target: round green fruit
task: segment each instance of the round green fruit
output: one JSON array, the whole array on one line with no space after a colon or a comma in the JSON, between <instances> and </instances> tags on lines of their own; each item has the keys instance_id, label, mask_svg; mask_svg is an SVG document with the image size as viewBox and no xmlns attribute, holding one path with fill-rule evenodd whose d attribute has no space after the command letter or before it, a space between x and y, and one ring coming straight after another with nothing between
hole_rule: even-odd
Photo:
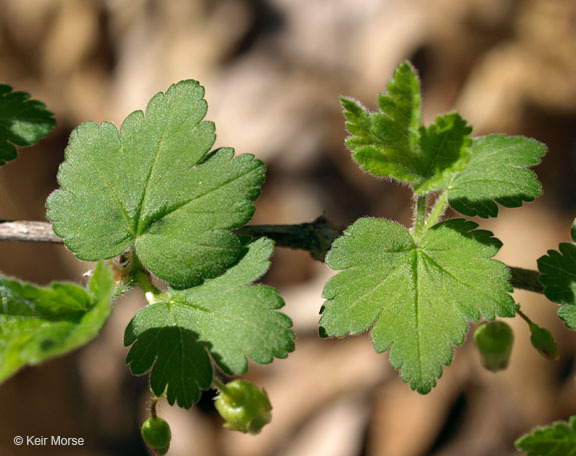
<instances>
[{"instance_id":1,"label":"round green fruit","mask_svg":"<svg viewBox=\"0 0 576 456\"><path fill-rule=\"evenodd\" d=\"M150 448L158 450L167 450L170 444L171 436L170 428L167 422L163 419L159 417L153 417L146 420L141 427L141 433L144 441Z\"/></svg>"},{"instance_id":2,"label":"round green fruit","mask_svg":"<svg viewBox=\"0 0 576 456\"><path fill-rule=\"evenodd\" d=\"M226 421L224 427L242 432L255 434L260 432L263 427L271 421L271 412L272 408L266 392L248 381L238 379L232 381L225 385L215 402L215 406L219 413Z\"/></svg>"},{"instance_id":3,"label":"round green fruit","mask_svg":"<svg viewBox=\"0 0 576 456\"><path fill-rule=\"evenodd\" d=\"M536 324L532 323L530 324L531 338L531 343L543 357L547 359L552 360L558 359L558 348L554 339L551 333L547 329L539 327Z\"/></svg>"},{"instance_id":4,"label":"round green fruit","mask_svg":"<svg viewBox=\"0 0 576 456\"><path fill-rule=\"evenodd\" d=\"M477 327L474 333L474 340L480 354L482 364L486 369L494 372L505 369L508 365L513 344L514 338L513 332L510 326L506 323L502 321L495 321L493 322L484 322Z\"/></svg>"}]
</instances>

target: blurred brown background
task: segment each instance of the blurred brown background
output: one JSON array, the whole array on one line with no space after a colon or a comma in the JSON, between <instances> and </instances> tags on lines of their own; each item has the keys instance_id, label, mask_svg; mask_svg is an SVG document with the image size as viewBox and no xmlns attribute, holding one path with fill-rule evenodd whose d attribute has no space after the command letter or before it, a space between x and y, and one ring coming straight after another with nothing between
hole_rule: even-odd
<instances>
[{"instance_id":1,"label":"blurred brown background","mask_svg":"<svg viewBox=\"0 0 576 456\"><path fill-rule=\"evenodd\" d=\"M439 113L457 108L474 126L476 135L498 132L534 136L551 148L538 170L546 195L520 209L502 210L499 219L479 222L506 243L498 257L510 265L536 268L536 258L566 239L576 207L576 1L565 0L0 0L0 80L47 103L59 122L54 132L37 146L21 151L19 159L0 169L0 218L44 220L44 199L57 186L55 177L71 128L87 120L120 122L131 110L144 108L151 95L184 78L198 79L206 88L210 119L216 121L219 146L234 146L238 153L252 153L267 162L268 175L253 223L297 223L311 220L323 212L334 222L343 226L366 214L410 222L410 193L403 187L360 173L343 145L345 134L338 96L353 96L372 108L398 62L410 58L422 76L425 118L428 123ZM576 414L574 363L575 336L555 317L556 307L535 293L517 292L515 296L527 314L555 334L562 354L559 362L544 361L530 346L527 324L513 320L517 341L509 370L495 375L482 370L470 342L460 349L434 391L425 397L411 391L389 367L386 355L376 355L367 336L335 341L318 339L317 328L322 288L330 273L326 265L314 262L306 252L277 249L267 282L280 288L297 335L296 352L269 366L252 366L247 376L266 388L274 405L274 422L255 438L224 430L213 408L211 392L190 412L162 405L160 412L173 426L172 456L421 456L488 456L517 454L511 442L533 426ZM132 378L124 364L123 329L142 301L135 295L119 302L100 339L75 353L20 373L0 387L0 455L146 455L137 430L147 408L147 380ZM75 260L63 246L0 244L0 268L5 273L41 283L53 280L79 280L90 265ZM83 448L15 447L11 442L15 435L84 437L88 442Z\"/></svg>"}]
</instances>

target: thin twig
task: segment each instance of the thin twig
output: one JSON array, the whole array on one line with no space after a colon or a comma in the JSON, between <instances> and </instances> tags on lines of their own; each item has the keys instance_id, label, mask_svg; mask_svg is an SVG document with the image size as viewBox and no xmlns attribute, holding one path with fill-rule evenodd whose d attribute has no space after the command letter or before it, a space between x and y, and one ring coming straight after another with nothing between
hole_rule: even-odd
<instances>
[{"instance_id":1,"label":"thin twig","mask_svg":"<svg viewBox=\"0 0 576 456\"><path fill-rule=\"evenodd\" d=\"M539 279L540 275L539 271L532 270L516 267L509 267L511 272L511 277L510 281L514 288L527 290L532 291L538 293L544 293L544 288L542 284Z\"/></svg>"},{"instance_id":2,"label":"thin twig","mask_svg":"<svg viewBox=\"0 0 576 456\"><path fill-rule=\"evenodd\" d=\"M306 250L318 261L323 261L334 240L341 236L343 232L342 228L332 225L323 215L311 222L291 225L248 225L234 230L238 236L267 237L275 241L277 246ZM54 234L50 223L34 221L0 221L0 241L41 242L47 243L62 244L63 240ZM511 283L514 288L523 289L543 294L543 286L539 280L540 272L516 267L510 267L511 273Z\"/></svg>"},{"instance_id":3,"label":"thin twig","mask_svg":"<svg viewBox=\"0 0 576 456\"><path fill-rule=\"evenodd\" d=\"M309 251L313 258L319 261L323 261L334 240L341 236L343 232L342 228L336 227L326 220L325 216L319 216L312 222L290 225L247 225L235 230L235 232L238 236L267 237L275 241L275 246L287 247L295 249L300 249Z\"/></svg>"},{"instance_id":4,"label":"thin twig","mask_svg":"<svg viewBox=\"0 0 576 456\"><path fill-rule=\"evenodd\" d=\"M156 418L157 414L156 408L159 400L159 397L153 395L153 397L151 401L151 404L150 409L152 418Z\"/></svg>"},{"instance_id":5,"label":"thin twig","mask_svg":"<svg viewBox=\"0 0 576 456\"><path fill-rule=\"evenodd\" d=\"M531 327L536 324L520 309L518 308L516 312L517 312L517 316L518 314L523 320L527 322L530 327Z\"/></svg>"},{"instance_id":6,"label":"thin twig","mask_svg":"<svg viewBox=\"0 0 576 456\"><path fill-rule=\"evenodd\" d=\"M59 244L63 243L62 239L55 235L53 231L50 223L34 221L0 221L0 241L36 242L50 243Z\"/></svg>"}]
</instances>

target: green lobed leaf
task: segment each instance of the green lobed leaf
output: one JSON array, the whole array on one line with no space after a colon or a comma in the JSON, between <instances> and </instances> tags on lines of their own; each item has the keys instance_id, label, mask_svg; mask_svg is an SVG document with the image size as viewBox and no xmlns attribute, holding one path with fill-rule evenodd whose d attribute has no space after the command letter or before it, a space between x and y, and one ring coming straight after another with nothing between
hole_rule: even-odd
<instances>
[{"instance_id":1,"label":"green lobed leaf","mask_svg":"<svg viewBox=\"0 0 576 456\"><path fill-rule=\"evenodd\" d=\"M472 130L465 120L456 113L445 114L437 117L434 123L427 127L421 125L419 82L415 70L407 61L399 66L387 87L388 93L379 96L380 112L369 112L353 100L341 98L347 121L346 125L350 135L345 141L360 167L376 176L389 177L410 183L416 194L424 195L432 191L447 190L450 205L464 215L486 217L497 216L498 204L508 207L516 207L539 196L542 190L536 175L528 168L539 163L546 150L544 145L532 139L502 135L494 135L474 139L469 136Z\"/></svg>"},{"instance_id":2,"label":"green lobed leaf","mask_svg":"<svg viewBox=\"0 0 576 456\"><path fill-rule=\"evenodd\" d=\"M574 243L559 243L559 251L553 250L549 250L547 254L538 259L538 268L541 273L539 280L544 286L544 294L551 301L562 305L558 311L559 315L565 322L569 328L576 330L576 219L572 225L571 234Z\"/></svg>"},{"instance_id":3,"label":"green lobed leaf","mask_svg":"<svg viewBox=\"0 0 576 456\"><path fill-rule=\"evenodd\" d=\"M390 349L389 358L392 365L400 371L402 379L423 394L429 392L442 372L442 365L449 365L453 357L453 346L462 344L468 329L467 321L478 321L482 315L490 320L496 315L509 317L515 315L516 306L509 292L513 290L508 281L510 274L505 264L491 259L502 245L490 232L476 229L475 223L461 219L453 219L437 224L424 234L418 244L404 227L390 221L363 217L346 230L344 236L336 240L327 256L327 264L333 269L343 271L329 280L325 287L323 296L327 299L322 309L321 332L323 336L341 336L360 333L371 329L371 336L377 353Z\"/></svg>"},{"instance_id":4,"label":"green lobed leaf","mask_svg":"<svg viewBox=\"0 0 576 456\"><path fill-rule=\"evenodd\" d=\"M30 94L23 92L14 92L10 86L0 83L0 166L17 157L17 150L15 146L28 146L34 144L42 137L47 135L52 129L55 124L53 115L42 102L30 99Z\"/></svg>"},{"instance_id":5,"label":"green lobed leaf","mask_svg":"<svg viewBox=\"0 0 576 456\"><path fill-rule=\"evenodd\" d=\"M414 186L415 192L422 194L431 191L446 188L453 174L461 170L469 160L468 146L472 143L470 136L472 129L461 116L456 113L450 113L436 118L435 122L427 128L421 127L420 132L420 145L423 156L422 182Z\"/></svg>"},{"instance_id":6,"label":"green lobed leaf","mask_svg":"<svg viewBox=\"0 0 576 456\"><path fill-rule=\"evenodd\" d=\"M113 258L133 245L142 263L157 276L179 286L190 286L200 284L203 279L218 276L235 263L245 254L245 249L236 236L226 230L244 225L252 217L254 210L253 202L259 194L264 177L264 164L247 153L234 157L233 149L221 148L207 155L215 140L213 122L202 121L207 111L203 88L196 81L188 80L171 86L166 93L158 93L149 102L145 113L136 110L125 119L119 132L113 124L106 122L100 125L90 122L75 128L66 151L66 160L60 167L58 178L62 188L52 193L47 202L47 216L53 224L54 231L81 260L95 260Z\"/></svg>"},{"instance_id":7,"label":"green lobed leaf","mask_svg":"<svg viewBox=\"0 0 576 456\"><path fill-rule=\"evenodd\" d=\"M414 182L420 179L418 167L418 153L419 129L421 125L420 114L421 97L419 80L413 67L409 62L404 62L396 70L393 78L387 85L388 93L379 95L378 102L381 112L368 112L353 100L342 98L341 100L347 120L346 126L351 135L346 139L346 143L353 153L354 158L363 170L382 177L390 177L409 182Z\"/></svg>"},{"instance_id":8,"label":"green lobed leaf","mask_svg":"<svg viewBox=\"0 0 576 456\"><path fill-rule=\"evenodd\" d=\"M532 432L521 437L514 444L521 450L527 453L528 456L576 456L576 416L572 416L568 422L562 421L555 421L552 425L544 427L538 427L532 430Z\"/></svg>"},{"instance_id":9,"label":"green lobed leaf","mask_svg":"<svg viewBox=\"0 0 576 456\"><path fill-rule=\"evenodd\" d=\"M454 209L467 216L494 217L498 215L498 207L496 203L506 207L519 207L524 202L532 201L542 193L542 188L535 173L527 167L539 164L541 158L546 152L546 146L533 139L519 136L491 135L486 137L476 138L470 148L470 158L463 170L455 175L447 188L449 205Z\"/></svg>"},{"instance_id":10,"label":"green lobed leaf","mask_svg":"<svg viewBox=\"0 0 576 456\"><path fill-rule=\"evenodd\" d=\"M110 303L114 288L114 282L111 269L108 265L101 263L95 268L88 290L72 284L54 282L49 288L40 288L30 284L8 279L0 279L0 295L2 305L0 309L0 381L3 381L25 365L35 365L47 359L67 353L94 339L105 322L111 310Z\"/></svg>"},{"instance_id":11,"label":"green lobed leaf","mask_svg":"<svg viewBox=\"0 0 576 456\"><path fill-rule=\"evenodd\" d=\"M133 344L126 360L135 375L141 375L151 369L150 379L152 391L158 396L167 389L167 399L172 404L176 401L181 407L188 408L200 398L200 390L208 389L212 382L213 374L210 356L226 374L241 374L247 370L247 357L259 364L271 363L274 357L283 358L294 348L290 319L276 310L283 306L283 301L275 289L267 286L250 284L266 272L273 249L272 240L261 238L248 245L248 252L240 261L219 277L206 280L202 285L184 290L170 289L168 301L151 304L139 311L127 327L124 341L127 346Z\"/></svg>"},{"instance_id":12,"label":"green lobed leaf","mask_svg":"<svg viewBox=\"0 0 576 456\"><path fill-rule=\"evenodd\" d=\"M452 173L461 169L468 158L467 147L470 143L469 135L472 130L458 114L452 113L437 117L434 123L427 128L421 125L420 114L421 101L419 80L414 69L407 61L399 66L387 87L388 93L379 95L380 112L368 112L353 100L342 98L341 100L347 120L346 126L351 135L346 141L360 167L376 176L393 178L411 183L417 193L424 193L445 187L449 182Z\"/></svg>"}]
</instances>

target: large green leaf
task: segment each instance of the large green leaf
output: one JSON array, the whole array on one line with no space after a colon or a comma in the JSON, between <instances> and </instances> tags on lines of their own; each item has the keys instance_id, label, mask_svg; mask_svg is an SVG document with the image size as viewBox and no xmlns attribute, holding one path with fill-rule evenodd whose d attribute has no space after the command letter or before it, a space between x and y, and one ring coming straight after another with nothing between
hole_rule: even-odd
<instances>
[{"instance_id":1,"label":"large green leaf","mask_svg":"<svg viewBox=\"0 0 576 456\"><path fill-rule=\"evenodd\" d=\"M485 217L495 217L498 213L496 202L506 207L519 207L524 202L533 200L542 193L542 188L535 173L527 167L539 164L541 158L546 152L546 146L533 139L522 137L512 137L504 135L492 135L475 139L471 147L470 158L465 167L460 173L455 174L452 181L447 188L449 202L452 208L465 215Z\"/></svg>"},{"instance_id":2,"label":"large green leaf","mask_svg":"<svg viewBox=\"0 0 576 456\"><path fill-rule=\"evenodd\" d=\"M558 251L554 250L549 250L547 254L538 259L538 268L541 272L540 281L544 286L544 293L549 300L562 305L559 310L559 315L565 322L569 328L576 330L576 219L572 225L571 234L574 243L560 243Z\"/></svg>"},{"instance_id":3,"label":"large green leaf","mask_svg":"<svg viewBox=\"0 0 576 456\"><path fill-rule=\"evenodd\" d=\"M170 87L166 93L159 93L150 100L145 113L135 110L123 123L119 133L114 125L106 122L100 125L91 122L81 125L72 133L66 153L66 160L61 166L58 177L62 188L49 195L47 216L53 223L54 230L81 260L96 260L114 257L133 245L142 263L156 275L176 285L189 286L201 283L204 278L215 277L237 262L246 251L236 236L226 230L241 226L250 219L254 211L253 201L260 193L259 185L264 181L264 164L247 153L234 158L233 149L219 149L207 155L215 139L213 122L202 121L207 109L203 88L196 81L186 80Z\"/></svg>"},{"instance_id":4,"label":"large green leaf","mask_svg":"<svg viewBox=\"0 0 576 456\"><path fill-rule=\"evenodd\" d=\"M259 364L270 363L274 357L284 358L294 347L290 319L276 310L284 305L276 290L270 287L249 284L261 276L268 268L273 245L269 239L261 238L248 245L248 253L236 264L219 277L206 280L202 285L184 290L170 289L168 300L151 304L139 311L126 329L125 344L132 345L127 360L133 373L139 375L151 370L150 382L154 393L160 395L166 390L169 403L177 402L181 407L188 408L200 398L200 390L210 388L213 374L210 356L225 373L240 374L247 370L247 357Z\"/></svg>"},{"instance_id":5,"label":"large green leaf","mask_svg":"<svg viewBox=\"0 0 576 456\"><path fill-rule=\"evenodd\" d=\"M551 425L546 427L537 427L529 434L524 435L515 442L515 445L521 450L527 453L528 456L576 456L576 417L572 416L568 423L563 421L557 421Z\"/></svg>"},{"instance_id":6,"label":"large green leaf","mask_svg":"<svg viewBox=\"0 0 576 456\"><path fill-rule=\"evenodd\" d=\"M94 339L105 322L111 310L110 303L114 288L114 282L110 266L100 263L94 271L88 291L74 284L54 283L48 288L39 288L29 284L7 279L0 279L0 296L2 305L0 309L0 381L4 380L26 364L31 365L37 364L47 359L64 354L81 346Z\"/></svg>"},{"instance_id":7,"label":"large green leaf","mask_svg":"<svg viewBox=\"0 0 576 456\"><path fill-rule=\"evenodd\" d=\"M30 94L23 92L13 92L11 87L0 83L0 166L17 157L17 150L15 146L26 146L34 144L42 137L48 135L55 123L52 113L46 109L45 103L35 100L30 100Z\"/></svg>"},{"instance_id":8,"label":"large green leaf","mask_svg":"<svg viewBox=\"0 0 576 456\"><path fill-rule=\"evenodd\" d=\"M453 346L463 343L468 327L467 321L476 321L481 317L514 316L516 307L513 299L510 295L509 272L504 264L490 258L496 254L501 244L490 232L476 229L475 223L461 219L448 220L429 229L417 244L406 229L395 223L380 219L362 218L346 230L344 236L335 241L327 257L327 264L333 269L343 271L329 280L324 290L325 303L320 323L322 336L341 336L360 333L371 329L371 336L377 353L390 349L389 357L392 365L400 370L402 378L421 393L429 392L442 372L442 365L448 365L453 357Z\"/></svg>"}]
</instances>

